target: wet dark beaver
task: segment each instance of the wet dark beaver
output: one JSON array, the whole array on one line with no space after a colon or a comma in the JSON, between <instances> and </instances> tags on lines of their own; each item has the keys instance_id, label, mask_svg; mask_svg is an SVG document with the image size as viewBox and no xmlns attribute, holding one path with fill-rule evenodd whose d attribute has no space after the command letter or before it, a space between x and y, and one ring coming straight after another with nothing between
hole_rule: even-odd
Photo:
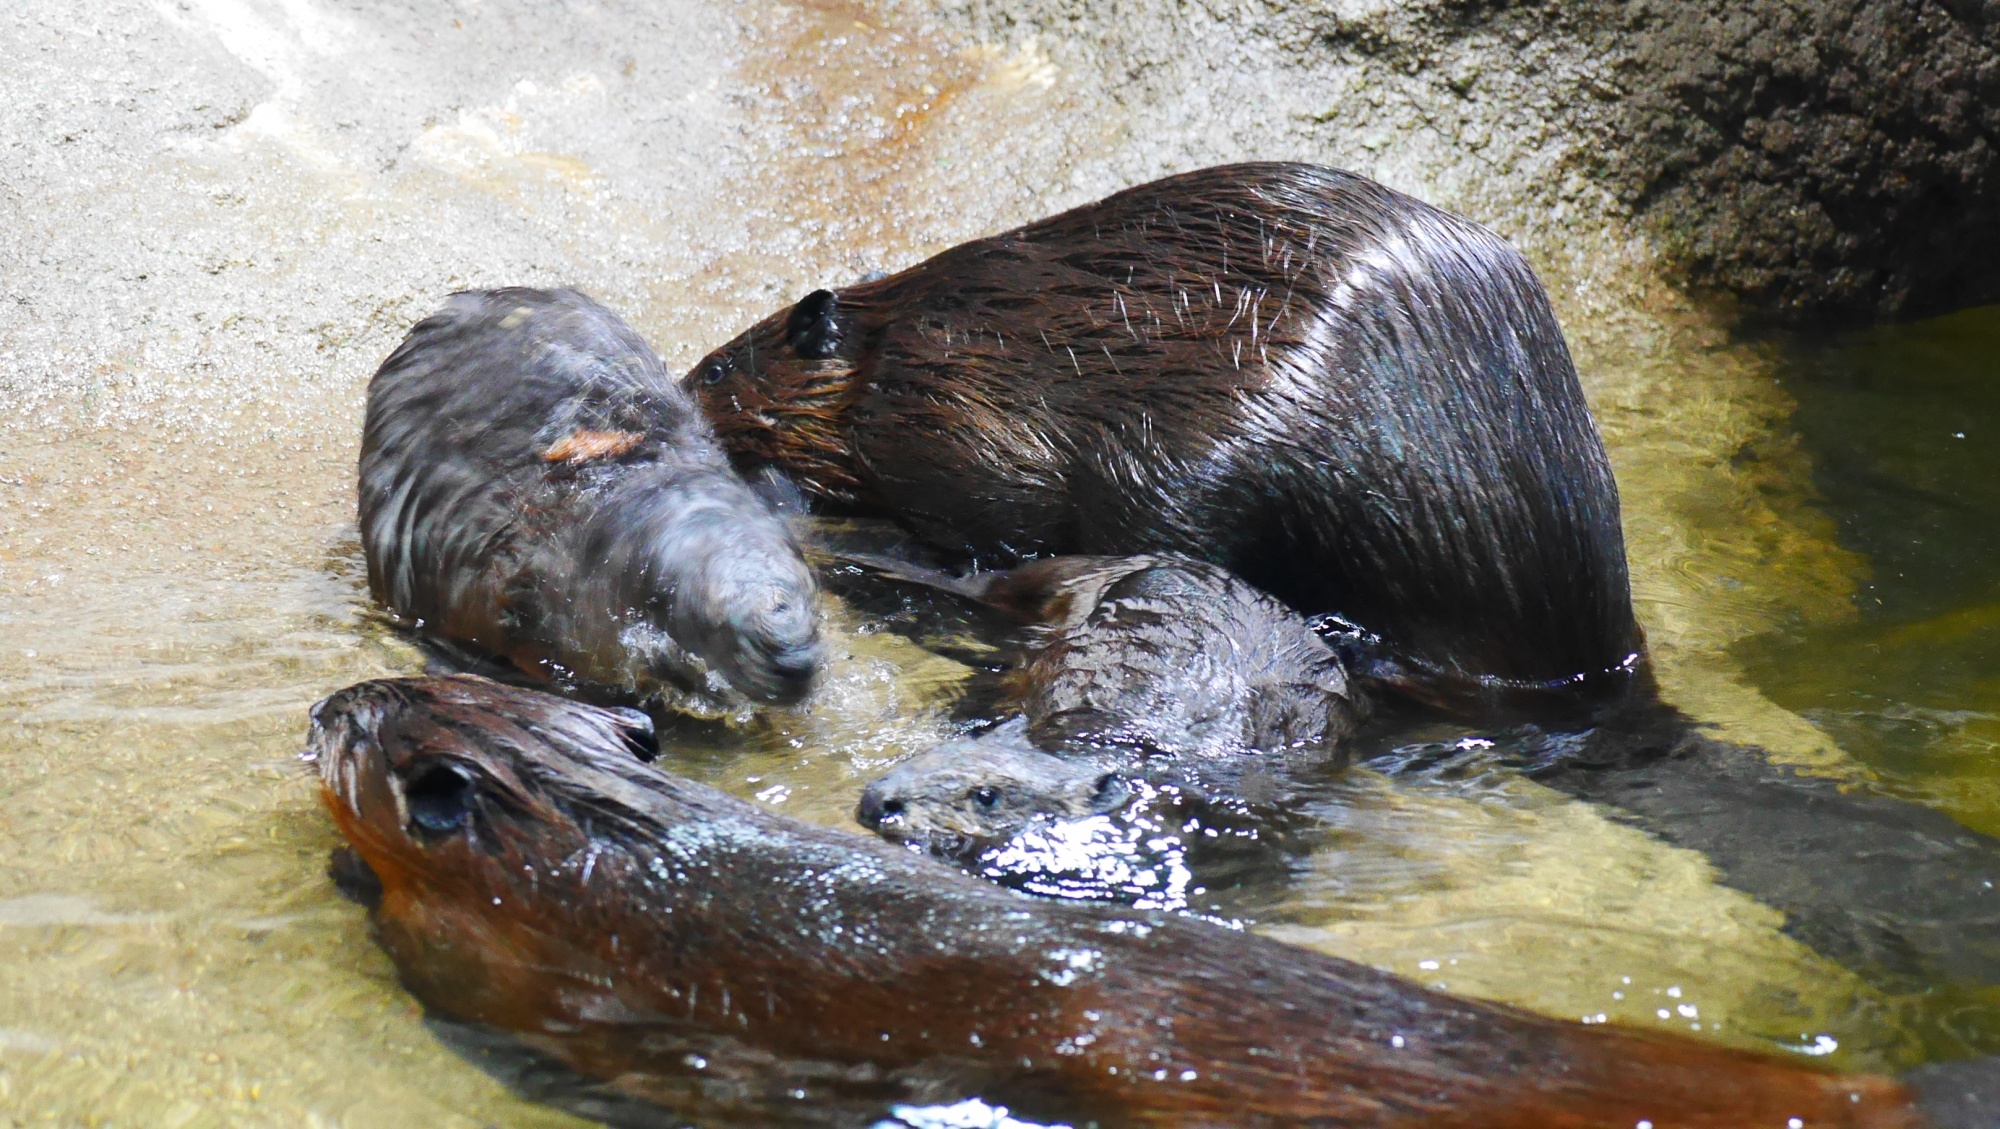
<instances>
[{"instance_id":1,"label":"wet dark beaver","mask_svg":"<svg viewBox=\"0 0 2000 1129\"><path fill-rule=\"evenodd\" d=\"M371 380L359 470L360 532L375 597L426 631L496 652L537 678L643 693L677 687L685 703L726 701L731 690L762 702L791 703L807 693L821 656L814 611L816 585L784 523L733 473L696 404L671 379L652 350L616 315L578 292L510 289L459 294L413 329Z\"/></svg>"},{"instance_id":2,"label":"wet dark beaver","mask_svg":"<svg viewBox=\"0 0 2000 1129\"><path fill-rule=\"evenodd\" d=\"M1028 742L1023 720L1017 719L975 737L946 743L901 762L866 787L856 807L856 819L885 839L960 865L974 874L1029 893L1076 899L1123 902L1150 908L1218 912L1214 899L1195 900L1212 889L1237 888L1258 874L1278 878L1287 860L1279 849L1311 846L1291 839L1305 818L1266 803L1244 803L1238 792L1268 790L1266 778L1246 790L1243 774L1219 787L1211 775L1132 764L1128 758L1097 752L1051 754Z\"/></svg>"},{"instance_id":3,"label":"wet dark beaver","mask_svg":"<svg viewBox=\"0 0 2000 1129\"><path fill-rule=\"evenodd\" d=\"M505 1031L589 1076L704 1124L864 1125L897 1102L944 1102L975 1094L1031 1117L1134 1126L1402 1126L1554 1129L1643 1124L1736 1129L1743 1125L1910 1126L1924 1124L1905 1090L1883 1077L1826 1075L1795 1062L1712 1046L1685 1037L1551 1020L1499 1005L1456 999L1355 964L1190 919L1140 910L1025 898L880 841L801 824L651 767L644 719L462 676L362 683L316 706L310 739L328 811L378 885L371 917L405 984L433 1010Z\"/></svg>"},{"instance_id":4,"label":"wet dark beaver","mask_svg":"<svg viewBox=\"0 0 2000 1129\"><path fill-rule=\"evenodd\" d=\"M1484 228L1353 174L1295 163L1223 166L1168 178L1015 230L960 246L893 276L807 296L705 358L687 377L740 468L776 467L828 502L898 518L935 546L992 565L1048 554L1177 551L1218 563L1305 613L1338 612L1387 640L1410 691L1431 698L1592 700L1623 691L1645 647L1631 605L1615 482L1544 290L1521 254Z\"/></svg>"},{"instance_id":5,"label":"wet dark beaver","mask_svg":"<svg viewBox=\"0 0 2000 1129\"><path fill-rule=\"evenodd\" d=\"M1161 824L1158 811L1126 809L1137 788L1147 809L1155 799L1177 806L1271 808L1291 778L1344 765L1347 739L1368 705L1346 678L1340 657L1300 615L1214 565L1174 554L1121 557L1054 556L1007 571L954 577L878 555L847 553L844 558L897 578L958 593L1026 624L1019 662L1007 677L999 706L1022 717L974 739L954 741L906 760L863 790L856 818L886 838L968 864L1034 825L1115 813L1114 823ZM1127 835L1100 838L1128 866ZM1221 832L1205 814L1182 813L1173 823L1195 818L1207 832ZM1082 843L1062 856L1081 857Z\"/></svg>"},{"instance_id":6,"label":"wet dark beaver","mask_svg":"<svg viewBox=\"0 0 2000 1129\"><path fill-rule=\"evenodd\" d=\"M1299 614L1215 565L1177 554L1053 557L1008 570L956 577L882 556L848 553L841 557L901 580L947 590L999 611L1025 628L1013 642L1019 658L1007 678L1000 704L1025 716L1029 740L1045 749L1121 751L1140 758L1231 759L1248 750L1339 767L1345 739L1368 710L1367 700L1349 682L1340 656Z\"/></svg>"}]
</instances>

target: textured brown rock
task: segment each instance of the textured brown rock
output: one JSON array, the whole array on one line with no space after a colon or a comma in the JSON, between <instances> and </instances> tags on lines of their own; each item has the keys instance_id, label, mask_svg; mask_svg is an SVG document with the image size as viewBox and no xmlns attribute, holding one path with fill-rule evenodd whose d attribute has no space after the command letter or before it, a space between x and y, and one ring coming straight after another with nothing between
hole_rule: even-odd
<instances>
[{"instance_id":1,"label":"textured brown rock","mask_svg":"<svg viewBox=\"0 0 2000 1129\"><path fill-rule=\"evenodd\" d=\"M1639 0L1624 7L1614 42L1629 42L1624 122L1632 139L1621 168L1608 170L1689 278L1735 292L1754 305L1783 315L1916 314L2000 299L2000 4L1945 0L1816 0L1812 3Z\"/></svg>"}]
</instances>

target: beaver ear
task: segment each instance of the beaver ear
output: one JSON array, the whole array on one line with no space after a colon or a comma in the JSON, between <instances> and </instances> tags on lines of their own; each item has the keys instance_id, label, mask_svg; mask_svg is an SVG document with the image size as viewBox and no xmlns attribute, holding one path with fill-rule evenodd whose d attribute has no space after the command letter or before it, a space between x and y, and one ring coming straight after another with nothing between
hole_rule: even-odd
<instances>
[{"instance_id":1,"label":"beaver ear","mask_svg":"<svg viewBox=\"0 0 2000 1129\"><path fill-rule=\"evenodd\" d=\"M836 319L838 300L833 292L823 289L812 292L795 305L786 323L786 339L791 348L806 359L823 360L836 356L843 335Z\"/></svg>"},{"instance_id":2,"label":"beaver ear","mask_svg":"<svg viewBox=\"0 0 2000 1129\"><path fill-rule=\"evenodd\" d=\"M608 707L606 711L614 716L618 724L619 735L628 750L641 761L650 763L659 756L659 743L652 718L642 711L626 707Z\"/></svg>"},{"instance_id":3,"label":"beaver ear","mask_svg":"<svg viewBox=\"0 0 2000 1129\"><path fill-rule=\"evenodd\" d=\"M1113 771L1104 773L1093 782L1092 807L1099 812L1108 812L1123 806L1131 796L1131 787L1121 773Z\"/></svg>"}]
</instances>

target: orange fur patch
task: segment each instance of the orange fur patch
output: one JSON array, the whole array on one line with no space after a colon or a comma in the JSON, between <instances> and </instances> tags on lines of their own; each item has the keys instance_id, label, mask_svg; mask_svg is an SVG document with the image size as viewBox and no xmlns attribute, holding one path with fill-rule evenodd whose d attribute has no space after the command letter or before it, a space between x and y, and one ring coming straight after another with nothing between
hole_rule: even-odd
<instances>
[{"instance_id":1,"label":"orange fur patch","mask_svg":"<svg viewBox=\"0 0 2000 1129\"><path fill-rule=\"evenodd\" d=\"M598 459L617 458L627 453L644 440L644 434L626 431L602 431L585 429L577 431L559 441L546 450L542 456L546 462L582 463Z\"/></svg>"}]
</instances>

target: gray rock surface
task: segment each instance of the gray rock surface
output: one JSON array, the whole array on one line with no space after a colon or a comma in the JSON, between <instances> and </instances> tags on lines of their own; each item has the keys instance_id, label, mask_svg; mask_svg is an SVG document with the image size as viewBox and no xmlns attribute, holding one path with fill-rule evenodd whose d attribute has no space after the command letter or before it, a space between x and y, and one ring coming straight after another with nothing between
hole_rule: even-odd
<instances>
[{"instance_id":1,"label":"gray rock surface","mask_svg":"<svg viewBox=\"0 0 2000 1129\"><path fill-rule=\"evenodd\" d=\"M1590 0L1584 3L1390 0L1120 7L1115 19L1095 0L960 1L958 16L988 34L1039 34L1087 57L1107 96L1137 114L1138 145L1171 166L1188 146L1263 150L1365 169L1406 189L1454 204L1521 241L1559 247L1580 228L1627 225L1650 241L1661 268L1689 284L1738 296L1748 309L1795 320L1857 315L1917 315L2000 298L2000 5L1990 0Z\"/></svg>"}]
</instances>

